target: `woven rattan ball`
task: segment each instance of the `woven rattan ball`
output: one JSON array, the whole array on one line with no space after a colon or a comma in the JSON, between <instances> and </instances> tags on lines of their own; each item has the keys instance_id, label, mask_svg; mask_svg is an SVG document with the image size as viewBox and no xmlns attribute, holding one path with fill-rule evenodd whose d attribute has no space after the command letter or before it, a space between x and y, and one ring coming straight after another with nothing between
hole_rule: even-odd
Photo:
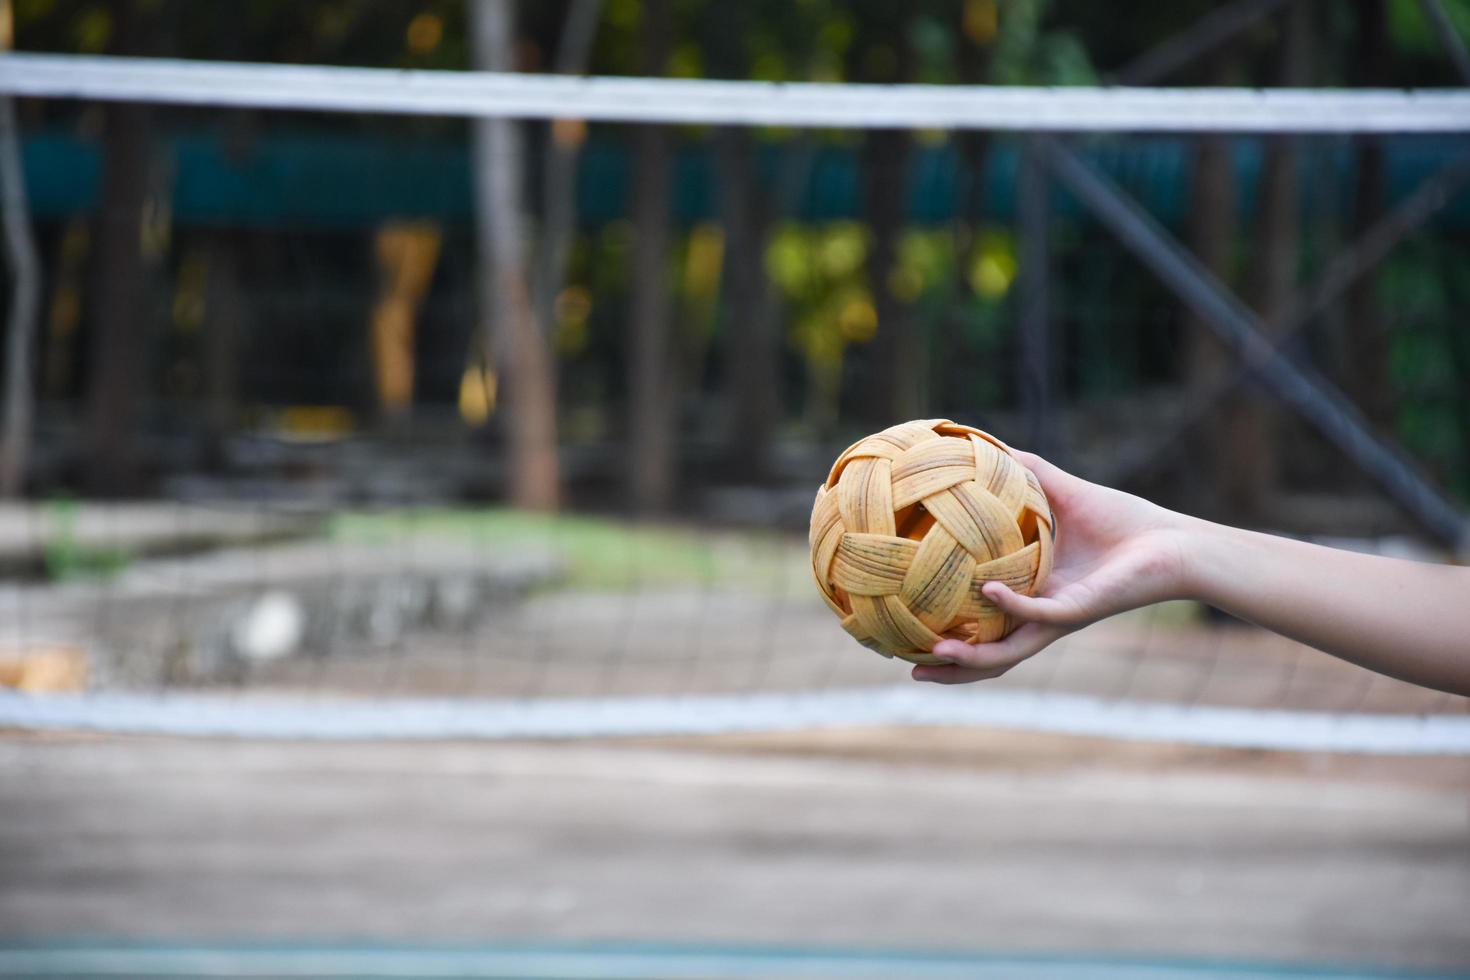
<instances>
[{"instance_id":1,"label":"woven rattan ball","mask_svg":"<svg viewBox=\"0 0 1470 980\"><path fill-rule=\"evenodd\" d=\"M1053 514L1036 477L998 440L984 432L946 420L921 420L896 425L857 442L840 455L814 501L809 537L814 574L823 596L845 630L869 649L916 663L939 663L929 652L941 638L953 637L976 643L998 640L1016 626L980 592L984 582L999 580L1020 593L1036 594L1051 569L1055 530Z\"/></svg>"}]
</instances>

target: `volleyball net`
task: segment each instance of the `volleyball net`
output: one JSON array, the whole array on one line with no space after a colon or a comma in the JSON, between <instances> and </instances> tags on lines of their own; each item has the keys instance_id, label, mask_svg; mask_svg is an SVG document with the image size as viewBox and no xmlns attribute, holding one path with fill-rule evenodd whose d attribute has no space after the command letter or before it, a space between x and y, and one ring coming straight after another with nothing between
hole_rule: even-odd
<instances>
[{"instance_id":1,"label":"volleyball net","mask_svg":"<svg viewBox=\"0 0 1470 980\"><path fill-rule=\"evenodd\" d=\"M1185 603L1139 611L1080 632L999 680L961 690L911 685L903 665L871 655L842 633L811 582L804 531L813 492L839 449L901 407L976 424L1098 479L1137 487L1179 507L1213 487L1207 433L1221 414L1271 402L1281 477L1270 498L1277 527L1337 543L1448 558L1462 542L1470 457L1464 448L1462 350L1449 328L1470 270L1470 92L877 86L408 71L15 54L0 56L0 94L15 100L24 201L44 272L36 365L35 501L5 509L0 594L0 727L275 738L580 737L770 731L817 727L964 725L1225 746L1348 752L1470 754L1467 702L1359 670ZM527 305L552 354L563 512L553 517L499 506L516 479L505 397L516 367L495 344L483 269L485 172L495 169L469 120L520 119L525 177L511 238L524 254ZM1260 314L1235 299L1251 264L1193 258L1205 171L1224 188L1225 253L1257 250L1262 196L1286 142L1294 184L1296 293ZM99 455L156 491L126 503L68 497ZM109 329L142 394L100 402L93 389L116 378L93 355ZM633 467L653 467L673 488L659 517L628 502ZM142 242L112 284L93 270L117 234ZM1366 146L1386 197L1371 215L1359 209ZM1379 266L1372 322L1351 308L1366 266ZM633 438L648 413L670 420L663 451ZM102 326L109 302L135 310L133 324ZM651 342L662 359L651 375L631 363ZM107 404L134 413L129 428L108 429ZM1342 393L1394 391L1386 410ZM126 452L107 460L108 433L126 437Z\"/></svg>"}]
</instances>

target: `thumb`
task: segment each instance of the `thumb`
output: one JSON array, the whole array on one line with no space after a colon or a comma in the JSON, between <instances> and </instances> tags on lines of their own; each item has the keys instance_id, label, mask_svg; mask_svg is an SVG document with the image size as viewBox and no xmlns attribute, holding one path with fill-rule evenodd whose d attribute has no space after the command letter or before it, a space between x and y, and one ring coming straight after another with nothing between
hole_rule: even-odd
<instances>
[{"instance_id":1,"label":"thumb","mask_svg":"<svg viewBox=\"0 0 1470 980\"><path fill-rule=\"evenodd\" d=\"M992 581L982 586L982 593L1006 615L1019 621L1047 624L1067 624L1072 618L1069 609L1055 599L1029 596L1015 592L1002 582Z\"/></svg>"}]
</instances>

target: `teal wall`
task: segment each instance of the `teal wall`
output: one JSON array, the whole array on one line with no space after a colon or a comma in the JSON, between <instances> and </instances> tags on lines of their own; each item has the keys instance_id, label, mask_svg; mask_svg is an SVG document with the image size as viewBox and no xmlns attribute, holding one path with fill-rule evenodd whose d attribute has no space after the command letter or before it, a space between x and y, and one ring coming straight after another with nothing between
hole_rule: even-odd
<instances>
[{"instance_id":1,"label":"teal wall","mask_svg":"<svg viewBox=\"0 0 1470 980\"><path fill-rule=\"evenodd\" d=\"M181 224L271 228L346 229L373 225L393 215L467 223L471 212L469 152L464 142L318 133L298 129L261 136L240 150L213 133L180 133L160 143L173 177L173 219ZM1189 142L1175 137L1131 137L1087 142L1086 152L1148 206L1165 224L1180 225L1187 202ZM97 203L101 147L68 133L40 131L25 138L24 157L33 210L42 219L92 212ZM768 183L793 162L809 174L795 212L803 220L858 218L860 206L859 152L850 146L824 145L810 151L788 142L764 144L759 164ZM969 176L953 143L917 147L907 192L911 217L920 224L948 220L962 209ZM631 158L623 144L611 137L591 140L583 153L577 192L582 223L595 227L625 215ZM1345 215L1350 201L1353 154L1348 141L1335 139L1304 140L1302 166L1311 176L1303 207ZM718 216L717 184L710 142L690 139L679 148L674 203L679 221L688 223ZM1456 156L1470 152L1470 138L1391 138L1386 163L1391 198L1406 194L1416 182ZM1014 141L1000 139L993 146L984 189L984 212L990 220L1009 221L1017 159ZM1260 158L1260 140L1241 137L1235 146L1243 212L1248 214ZM1470 194L1463 194L1438 220L1460 228L1470 224ZM1064 212L1075 213L1075 205L1059 193L1056 205ZM791 161L794 153L808 153L810 159Z\"/></svg>"}]
</instances>

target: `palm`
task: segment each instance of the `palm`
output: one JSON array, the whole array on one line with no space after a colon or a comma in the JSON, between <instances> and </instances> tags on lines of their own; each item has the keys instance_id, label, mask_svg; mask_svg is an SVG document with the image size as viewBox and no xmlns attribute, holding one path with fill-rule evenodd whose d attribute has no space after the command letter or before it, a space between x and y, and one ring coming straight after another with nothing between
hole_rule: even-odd
<instances>
[{"instance_id":1,"label":"palm","mask_svg":"<svg viewBox=\"0 0 1470 980\"><path fill-rule=\"evenodd\" d=\"M1162 516L1167 513L1136 497L1087 482L1063 472L1029 453L1016 454L1040 479L1057 521L1058 533L1053 569L1038 596L1016 595L999 582L984 585L985 594L1022 626L1001 641L972 646L948 639L936 645L933 652L950 663L915 667L914 678L955 684L997 676L1065 634L1107 616L1169 597L1180 585L1183 561L1177 530Z\"/></svg>"},{"instance_id":2,"label":"palm","mask_svg":"<svg viewBox=\"0 0 1470 980\"><path fill-rule=\"evenodd\" d=\"M1056 602L1068 618L1080 623L1090 622L1135 606L1148 599L1153 590L1154 570L1162 556L1165 543L1146 535L1100 547L1095 543L1068 543L1065 537L1059 543L1058 554L1052 573L1040 595Z\"/></svg>"},{"instance_id":3,"label":"palm","mask_svg":"<svg viewBox=\"0 0 1470 980\"><path fill-rule=\"evenodd\" d=\"M1022 458L1042 475L1059 524L1058 546L1052 573L1038 596L1052 601L1058 620L1080 625L1165 597L1177 562L1178 549L1171 531L1158 526L1153 506L1140 499L1070 477L1030 456Z\"/></svg>"}]
</instances>

